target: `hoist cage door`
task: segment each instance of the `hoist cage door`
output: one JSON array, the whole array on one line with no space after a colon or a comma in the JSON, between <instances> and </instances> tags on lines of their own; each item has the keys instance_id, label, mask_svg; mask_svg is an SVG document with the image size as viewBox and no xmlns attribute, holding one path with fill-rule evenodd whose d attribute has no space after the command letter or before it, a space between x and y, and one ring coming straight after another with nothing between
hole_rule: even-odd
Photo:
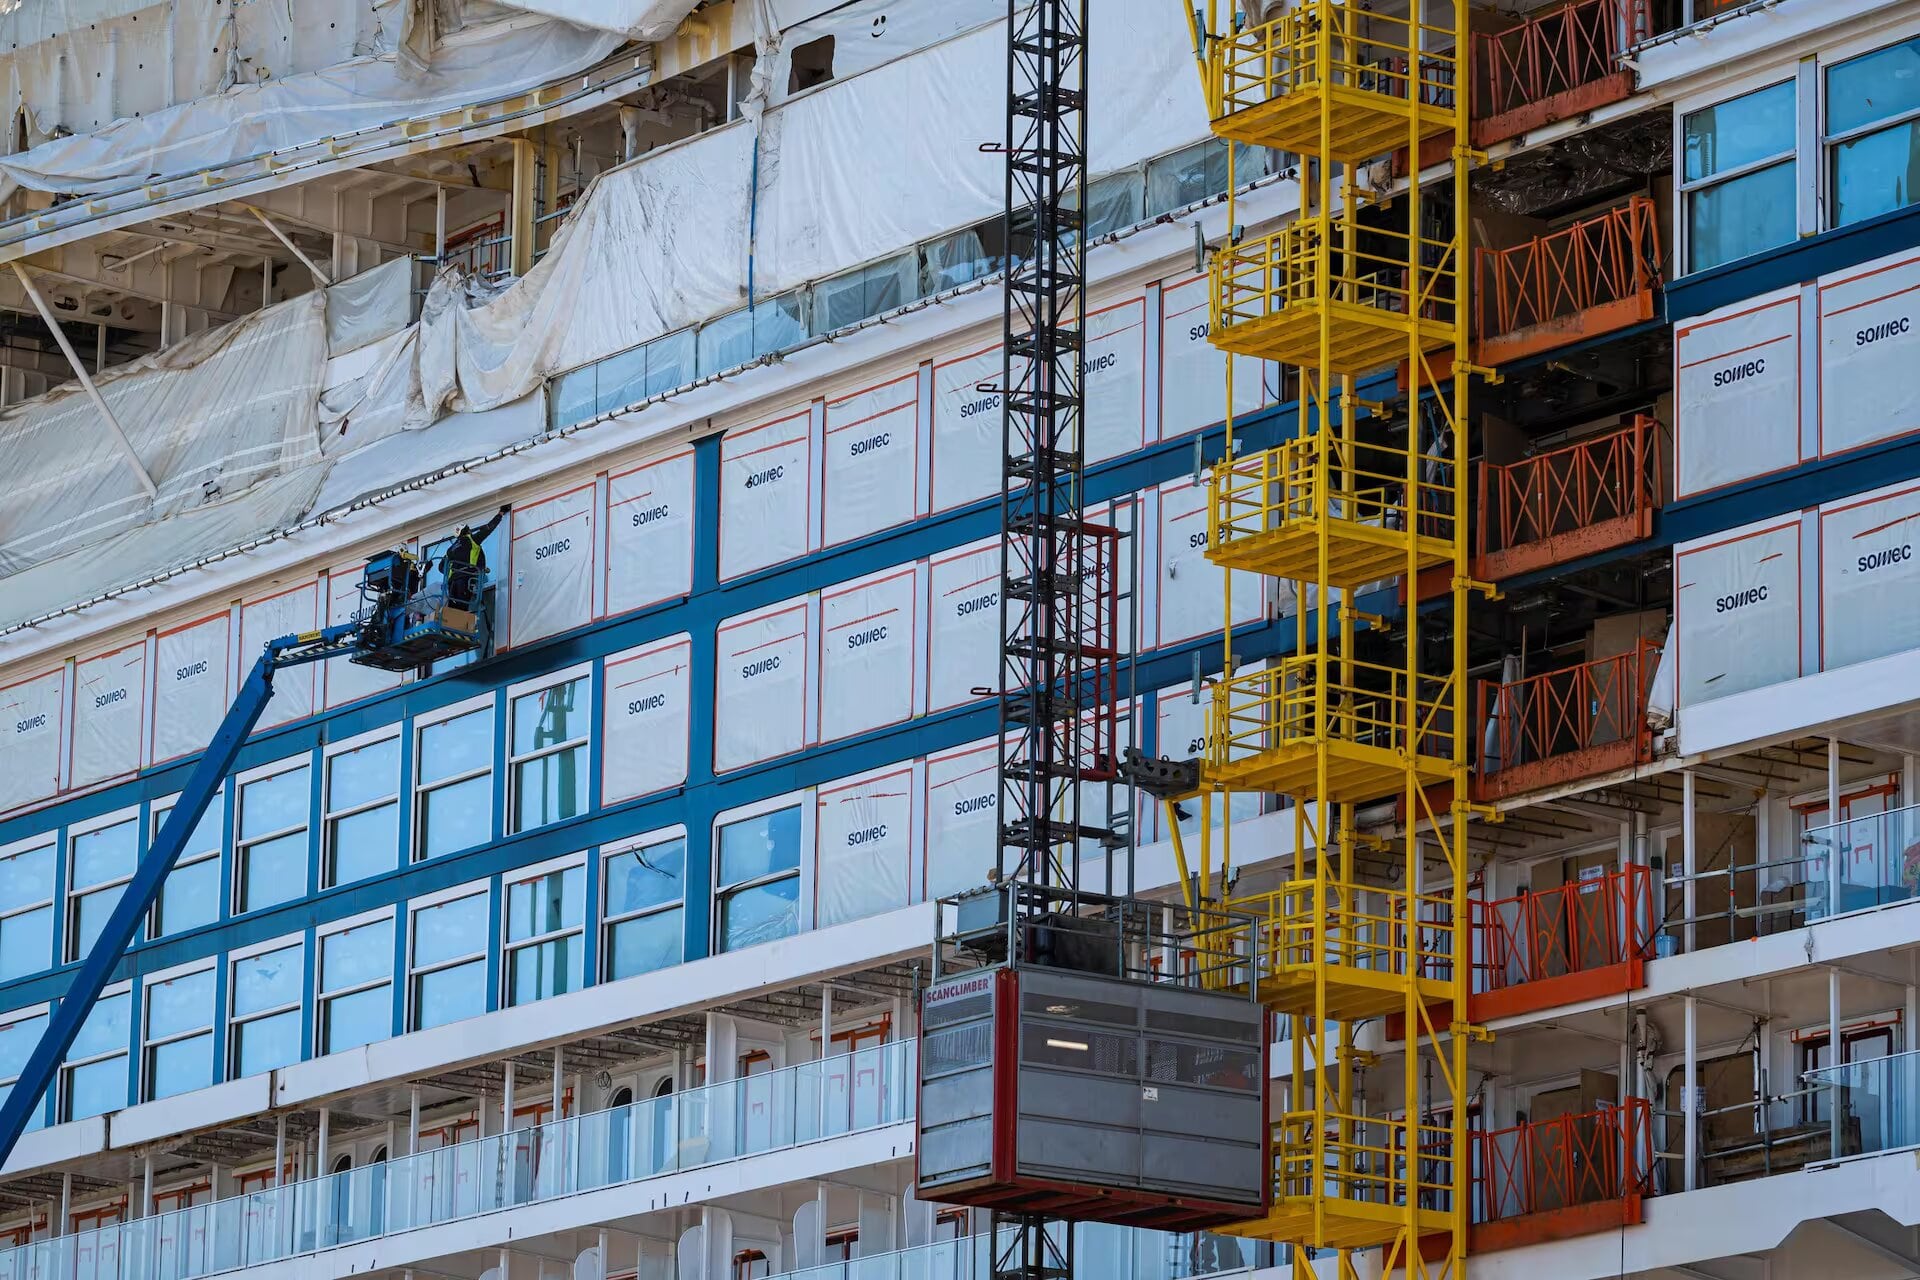
<instances>
[{"instance_id":1,"label":"hoist cage door","mask_svg":"<svg viewBox=\"0 0 1920 1280\"><path fill-rule=\"evenodd\" d=\"M1270 1189L1266 1087L1268 1067L1263 1008L1248 999L1191 988L1128 981L1032 965L978 970L935 984L924 994L918 1114L917 1195L926 1200L1173 1230L1199 1229L1263 1215Z\"/></svg>"}]
</instances>

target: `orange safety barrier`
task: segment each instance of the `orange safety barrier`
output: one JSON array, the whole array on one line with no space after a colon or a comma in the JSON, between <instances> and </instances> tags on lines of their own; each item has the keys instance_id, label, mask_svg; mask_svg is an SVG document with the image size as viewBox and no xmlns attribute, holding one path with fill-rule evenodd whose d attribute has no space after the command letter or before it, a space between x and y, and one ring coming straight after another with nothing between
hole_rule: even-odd
<instances>
[{"instance_id":1,"label":"orange safety barrier","mask_svg":"<svg viewBox=\"0 0 1920 1280\"><path fill-rule=\"evenodd\" d=\"M1482 464L1479 469L1475 577L1495 581L1649 538L1659 497L1661 458L1659 423L1638 415L1631 424L1614 431L1582 439L1510 464Z\"/></svg>"},{"instance_id":2,"label":"orange safety barrier","mask_svg":"<svg viewBox=\"0 0 1920 1280\"><path fill-rule=\"evenodd\" d=\"M1482 147L1626 98L1634 91L1633 72L1619 61L1628 47L1651 34L1650 0L1574 0L1564 6L1535 14L1502 31L1476 33L1474 58L1473 141Z\"/></svg>"},{"instance_id":3,"label":"orange safety barrier","mask_svg":"<svg viewBox=\"0 0 1920 1280\"><path fill-rule=\"evenodd\" d=\"M1506 249L1475 250L1475 360L1492 367L1655 318L1655 292L1662 282L1658 213L1652 198L1635 195L1625 204L1526 243Z\"/></svg>"},{"instance_id":4,"label":"orange safety barrier","mask_svg":"<svg viewBox=\"0 0 1920 1280\"><path fill-rule=\"evenodd\" d=\"M1492 1017L1637 988L1644 962L1652 950L1654 929L1651 867L1629 865L1602 875L1494 901L1472 903L1473 997ZM1552 990L1537 984L1556 983Z\"/></svg>"},{"instance_id":5,"label":"orange safety barrier","mask_svg":"<svg viewBox=\"0 0 1920 1280\"><path fill-rule=\"evenodd\" d=\"M1629 1097L1619 1104L1474 1135L1471 1252L1483 1252L1593 1233L1641 1222L1641 1201L1652 1192L1653 1155L1650 1104L1645 1098Z\"/></svg>"},{"instance_id":6,"label":"orange safety barrier","mask_svg":"<svg viewBox=\"0 0 1920 1280\"><path fill-rule=\"evenodd\" d=\"M1635 648L1612 656L1505 683L1481 680L1478 691L1476 722L1486 733L1474 780L1474 797L1482 802L1648 762L1652 757L1652 735L1646 724L1647 694L1661 648L1643 638Z\"/></svg>"}]
</instances>

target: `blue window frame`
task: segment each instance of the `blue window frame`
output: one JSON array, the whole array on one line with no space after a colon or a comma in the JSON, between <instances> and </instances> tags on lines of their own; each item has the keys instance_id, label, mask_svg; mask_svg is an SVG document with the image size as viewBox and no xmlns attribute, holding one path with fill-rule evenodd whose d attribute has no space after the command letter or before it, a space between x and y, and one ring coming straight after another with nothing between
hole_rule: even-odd
<instances>
[{"instance_id":1,"label":"blue window frame","mask_svg":"<svg viewBox=\"0 0 1920 1280\"><path fill-rule=\"evenodd\" d=\"M55 878L55 848L50 841L0 855L0 981L21 978L47 969L52 957Z\"/></svg>"},{"instance_id":2,"label":"blue window frame","mask_svg":"<svg viewBox=\"0 0 1920 1280\"><path fill-rule=\"evenodd\" d=\"M0 1015L0 1102L4 1102L24 1067L29 1056L47 1027L49 1015L43 1007L35 1011ZM38 1129L43 1125L45 1109L43 1105L35 1110L28 1124L28 1130Z\"/></svg>"},{"instance_id":3,"label":"blue window frame","mask_svg":"<svg viewBox=\"0 0 1920 1280\"><path fill-rule=\"evenodd\" d=\"M392 736L332 753L326 759L323 840L323 886L340 885L390 871L397 865L399 832L400 737Z\"/></svg>"},{"instance_id":4,"label":"blue window frame","mask_svg":"<svg viewBox=\"0 0 1920 1280\"><path fill-rule=\"evenodd\" d=\"M580 861L570 865L542 869L506 884L503 1005L518 1005L579 989L584 985L585 915L585 868Z\"/></svg>"},{"instance_id":5,"label":"blue window frame","mask_svg":"<svg viewBox=\"0 0 1920 1280\"><path fill-rule=\"evenodd\" d=\"M592 706L591 675L581 675L511 699L510 779L512 831L521 832L586 813L591 779L589 739Z\"/></svg>"},{"instance_id":6,"label":"blue window frame","mask_svg":"<svg viewBox=\"0 0 1920 1280\"><path fill-rule=\"evenodd\" d=\"M487 1010L487 966L490 892L483 884L459 896L420 905L412 910L409 949L409 1030L420 1030L484 1014Z\"/></svg>"},{"instance_id":7,"label":"blue window frame","mask_svg":"<svg viewBox=\"0 0 1920 1280\"><path fill-rule=\"evenodd\" d=\"M487 843L492 838L494 733L494 709L490 698L486 705L422 725L416 729L414 858L427 859Z\"/></svg>"},{"instance_id":8,"label":"blue window frame","mask_svg":"<svg viewBox=\"0 0 1920 1280\"><path fill-rule=\"evenodd\" d=\"M157 898L149 924L150 936L159 937L211 924L221 917L221 855L224 839L224 788L212 801L184 845ZM156 836L172 809L173 800L154 807L151 829Z\"/></svg>"},{"instance_id":9,"label":"blue window frame","mask_svg":"<svg viewBox=\"0 0 1920 1280\"><path fill-rule=\"evenodd\" d=\"M139 822L136 814L71 835L69 841L68 911L65 938L66 959L70 962L84 958L98 938L137 865L139 854Z\"/></svg>"},{"instance_id":10,"label":"blue window frame","mask_svg":"<svg viewBox=\"0 0 1920 1280\"><path fill-rule=\"evenodd\" d=\"M392 1030L393 921L390 914L319 935L316 1020L318 1053L323 1054L339 1052L390 1037Z\"/></svg>"},{"instance_id":11,"label":"blue window frame","mask_svg":"<svg viewBox=\"0 0 1920 1280\"><path fill-rule=\"evenodd\" d=\"M229 1042L230 1077L239 1079L301 1060L304 943L296 941L232 960L231 967Z\"/></svg>"},{"instance_id":12,"label":"blue window frame","mask_svg":"<svg viewBox=\"0 0 1920 1280\"><path fill-rule=\"evenodd\" d=\"M234 913L240 914L303 897L307 892L312 801L310 763L303 761L242 783L237 788Z\"/></svg>"},{"instance_id":13,"label":"blue window frame","mask_svg":"<svg viewBox=\"0 0 1920 1280\"><path fill-rule=\"evenodd\" d=\"M193 972L151 980L145 988L144 1010L145 1026L142 1073L142 1099L150 1102L213 1084L213 1049L215 1013L215 968L210 965Z\"/></svg>"},{"instance_id":14,"label":"blue window frame","mask_svg":"<svg viewBox=\"0 0 1920 1280\"><path fill-rule=\"evenodd\" d=\"M83 1024L61 1068L60 1119L65 1123L124 1109L128 1099L128 1066L132 996L127 990L99 998Z\"/></svg>"},{"instance_id":15,"label":"blue window frame","mask_svg":"<svg viewBox=\"0 0 1920 1280\"><path fill-rule=\"evenodd\" d=\"M724 952L792 935L798 932L802 830L801 807L794 805L729 823L719 828L716 885L716 949Z\"/></svg>"},{"instance_id":16,"label":"blue window frame","mask_svg":"<svg viewBox=\"0 0 1920 1280\"><path fill-rule=\"evenodd\" d=\"M1683 123L1684 151L1681 186L1687 239L1687 270L1700 271L1794 240L1797 226L1797 83L1788 80L1685 115Z\"/></svg>"},{"instance_id":17,"label":"blue window frame","mask_svg":"<svg viewBox=\"0 0 1920 1280\"><path fill-rule=\"evenodd\" d=\"M679 963L682 958L686 845L685 837L673 837L602 855L603 974L609 981L654 971Z\"/></svg>"},{"instance_id":18,"label":"blue window frame","mask_svg":"<svg viewBox=\"0 0 1920 1280\"><path fill-rule=\"evenodd\" d=\"M1905 207L1920 197L1915 185L1920 182L1920 41L1918 37L1835 64L1826 70L1826 147L1828 158L1831 226L1842 226Z\"/></svg>"}]
</instances>

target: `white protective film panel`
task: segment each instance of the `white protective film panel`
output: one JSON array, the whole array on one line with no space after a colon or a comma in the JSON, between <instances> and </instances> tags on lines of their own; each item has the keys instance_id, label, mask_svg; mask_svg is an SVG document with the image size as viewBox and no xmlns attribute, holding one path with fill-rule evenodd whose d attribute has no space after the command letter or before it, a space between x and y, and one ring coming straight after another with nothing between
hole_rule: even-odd
<instances>
[{"instance_id":1,"label":"white protective film panel","mask_svg":"<svg viewBox=\"0 0 1920 1280\"><path fill-rule=\"evenodd\" d=\"M1209 294L1207 277L1200 276L1162 286L1162 332L1161 437L1166 439L1223 422L1225 414L1225 358L1209 341ZM1251 413L1269 401L1263 386L1264 362L1244 356L1235 357L1234 405L1236 413Z\"/></svg>"},{"instance_id":2,"label":"white protective film panel","mask_svg":"<svg viewBox=\"0 0 1920 1280\"><path fill-rule=\"evenodd\" d=\"M692 593L694 544L695 454L689 448L608 478L606 609L610 616Z\"/></svg>"},{"instance_id":3,"label":"white protective film panel","mask_svg":"<svg viewBox=\"0 0 1920 1280\"><path fill-rule=\"evenodd\" d=\"M932 502L934 510L943 510L998 493L1001 487L1002 397L997 391L981 390L982 384L997 387L1005 373L1001 348L996 346L935 364L933 373Z\"/></svg>"},{"instance_id":4,"label":"white protective film panel","mask_svg":"<svg viewBox=\"0 0 1920 1280\"><path fill-rule=\"evenodd\" d=\"M720 577L730 578L804 555L811 549L810 526L811 494L811 411L804 410L762 425L728 433L721 443Z\"/></svg>"},{"instance_id":5,"label":"white protective film panel","mask_svg":"<svg viewBox=\"0 0 1920 1280\"><path fill-rule=\"evenodd\" d=\"M1800 459L1799 392L1799 302L1797 292L1765 301L1749 301L1678 330L1676 337L1676 494L1684 497L1796 465Z\"/></svg>"},{"instance_id":6,"label":"white protective film panel","mask_svg":"<svg viewBox=\"0 0 1920 1280\"><path fill-rule=\"evenodd\" d=\"M1206 749L1207 717L1212 700L1211 683L1202 686L1200 701L1195 704L1190 683L1160 691L1156 701L1156 756L1173 760L1188 760L1201 756ZM1211 810L1213 827L1223 826L1230 811L1235 823L1259 815L1263 800L1259 793L1235 792L1230 796L1214 794ZM1202 806L1199 797L1188 797L1178 804L1184 815L1179 820L1180 831L1187 836L1199 832ZM1155 830L1159 839L1169 839L1164 806L1155 804Z\"/></svg>"},{"instance_id":7,"label":"white protective film panel","mask_svg":"<svg viewBox=\"0 0 1920 1280\"><path fill-rule=\"evenodd\" d=\"M917 371L825 404L824 541L830 546L912 520L918 514L916 498L919 442L919 380Z\"/></svg>"},{"instance_id":8,"label":"white protective film panel","mask_svg":"<svg viewBox=\"0 0 1920 1280\"><path fill-rule=\"evenodd\" d=\"M998 681L1001 553L999 539L993 539L930 558L929 567L928 711L936 712L976 700L975 688L994 688Z\"/></svg>"},{"instance_id":9,"label":"white protective film panel","mask_svg":"<svg viewBox=\"0 0 1920 1280\"><path fill-rule=\"evenodd\" d=\"M1920 646L1920 555L1915 554L1920 538L1920 489L1910 489L1822 511L1820 520L1822 613L1821 624L1823 669L1832 669Z\"/></svg>"},{"instance_id":10,"label":"white protective film panel","mask_svg":"<svg viewBox=\"0 0 1920 1280\"><path fill-rule=\"evenodd\" d=\"M317 624L319 585L316 581L242 605L239 654L243 678L268 642L285 636L313 630ZM258 729L281 724L312 714L315 704L316 663L279 671L273 678L274 695L259 718Z\"/></svg>"},{"instance_id":11,"label":"white protective film panel","mask_svg":"<svg viewBox=\"0 0 1920 1280\"><path fill-rule=\"evenodd\" d=\"M0 689L0 811L48 798L58 793L62 709L65 699L65 672L63 668Z\"/></svg>"},{"instance_id":12,"label":"white protective film panel","mask_svg":"<svg viewBox=\"0 0 1920 1280\"><path fill-rule=\"evenodd\" d=\"M816 926L825 927L908 905L912 840L912 769L905 767L855 783L821 788L817 794Z\"/></svg>"},{"instance_id":13,"label":"white protective film panel","mask_svg":"<svg viewBox=\"0 0 1920 1280\"><path fill-rule=\"evenodd\" d=\"M926 894L930 900L985 885L998 857L998 752L992 740L928 758L926 772L928 798Z\"/></svg>"},{"instance_id":14,"label":"white protective film panel","mask_svg":"<svg viewBox=\"0 0 1920 1280\"><path fill-rule=\"evenodd\" d=\"M1829 455L1920 429L1920 379L1914 375L1920 364L1920 257L1888 259L1820 282L1820 323L1821 453Z\"/></svg>"},{"instance_id":15,"label":"white protective film panel","mask_svg":"<svg viewBox=\"0 0 1920 1280\"><path fill-rule=\"evenodd\" d=\"M1145 412L1146 305L1143 297L1087 314L1082 387L1086 437L1085 462L1092 463L1136 451L1143 445Z\"/></svg>"},{"instance_id":16,"label":"white protective film panel","mask_svg":"<svg viewBox=\"0 0 1920 1280\"><path fill-rule=\"evenodd\" d=\"M1693 548L1677 548L1675 562L1679 708L1799 677L1800 673L1800 526L1796 521Z\"/></svg>"},{"instance_id":17,"label":"white protective film panel","mask_svg":"<svg viewBox=\"0 0 1920 1280\"><path fill-rule=\"evenodd\" d=\"M591 620L595 490L591 482L514 509L510 549L511 583L507 644L522 645L583 625Z\"/></svg>"},{"instance_id":18,"label":"white protective film panel","mask_svg":"<svg viewBox=\"0 0 1920 1280\"><path fill-rule=\"evenodd\" d=\"M798 601L723 622L717 632L719 670L716 683L714 769L723 772L794 751L804 747L808 655L811 645L806 601Z\"/></svg>"},{"instance_id":19,"label":"white protective film panel","mask_svg":"<svg viewBox=\"0 0 1920 1280\"><path fill-rule=\"evenodd\" d=\"M602 804L609 804L684 784L688 770L691 686L691 642L683 635L608 657L605 663Z\"/></svg>"},{"instance_id":20,"label":"white protective film panel","mask_svg":"<svg viewBox=\"0 0 1920 1280\"><path fill-rule=\"evenodd\" d=\"M347 661L332 661L320 664L326 706L332 708L397 687L402 681L402 675ZM351 621L362 606L360 591L364 565L349 565L330 570L325 580L326 603L325 624L331 626Z\"/></svg>"},{"instance_id":21,"label":"white protective film panel","mask_svg":"<svg viewBox=\"0 0 1920 1280\"><path fill-rule=\"evenodd\" d=\"M916 572L910 565L854 583L821 591L822 647L820 686L820 738L827 742L912 718L916 607Z\"/></svg>"},{"instance_id":22,"label":"white protective film panel","mask_svg":"<svg viewBox=\"0 0 1920 1280\"><path fill-rule=\"evenodd\" d=\"M1224 618L1225 571L1206 558L1208 531L1207 487L1182 479L1160 487L1156 598L1158 619L1157 644L1163 646L1222 630ZM1263 575L1235 569L1232 580L1233 612L1236 625L1258 621L1264 614Z\"/></svg>"},{"instance_id":23,"label":"white protective film panel","mask_svg":"<svg viewBox=\"0 0 1920 1280\"><path fill-rule=\"evenodd\" d=\"M151 761L157 764L204 748L224 716L229 702L227 686L229 615L224 612L157 638Z\"/></svg>"},{"instance_id":24,"label":"white protective film panel","mask_svg":"<svg viewBox=\"0 0 1920 1280\"><path fill-rule=\"evenodd\" d=\"M146 696L146 643L142 641L76 663L71 786L84 786L132 772L139 768Z\"/></svg>"}]
</instances>

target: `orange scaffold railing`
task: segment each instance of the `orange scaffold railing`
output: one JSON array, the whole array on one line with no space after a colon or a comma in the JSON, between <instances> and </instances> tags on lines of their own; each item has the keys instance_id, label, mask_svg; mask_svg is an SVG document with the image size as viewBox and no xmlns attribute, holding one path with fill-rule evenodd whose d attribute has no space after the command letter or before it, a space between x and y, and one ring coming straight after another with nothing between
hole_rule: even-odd
<instances>
[{"instance_id":1,"label":"orange scaffold railing","mask_svg":"<svg viewBox=\"0 0 1920 1280\"><path fill-rule=\"evenodd\" d=\"M1473 293L1477 362L1497 365L1652 319L1662 278L1658 212L1652 199L1637 195L1623 205L1509 249L1476 249Z\"/></svg>"},{"instance_id":2,"label":"orange scaffold railing","mask_svg":"<svg viewBox=\"0 0 1920 1280\"><path fill-rule=\"evenodd\" d=\"M1630 96L1633 89L1632 73L1620 60L1630 46L1651 35L1650 0L1573 0L1568 4L1536 13L1503 31L1476 33L1473 63L1473 104L1475 145L1484 146Z\"/></svg>"},{"instance_id":3,"label":"orange scaffold railing","mask_svg":"<svg viewBox=\"0 0 1920 1280\"><path fill-rule=\"evenodd\" d=\"M1653 1192L1653 1154L1650 1104L1645 1098L1629 1097L1620 1103L1597 1109L1475 1134L1472 1211L1475 1223L1496 1223L1528 1215L1609 1201L1636 1200Z\"/></svg>"},{"instance_id":4,"label":"orange scaffold railing","mask_svg":"<svg viewBox=\"0 0 1920 1280\"><path fill-rule=\"evenodd\" d=\"M1530 891L1499 900L1472 903L1473 990L1476 995L1510 991L1524 985L1577 974L1586 974L1643 961L1652 953L1654 928L1651 867L1632 864L1540 891Z\"/></svg>"},{"instance_id":5,"label":"orange scaffold railing","mask_svg":"<svg viewBox=\"0 0 1920 1280\"><path fill-rule=\"evenodd\" d=\"M1652 534L1653 513L1659 503L1661 460L1659 423L1642 414L1622 428L1578 440L1509 464L1483 464L1479 470L1475 576L1496 581L1645 539Z\"/></svg>"},{"instance_id":6,"label":"orange scaffold railing","mask_svg":"<svg viewBox=\"0 0 1920 1280\"><path fill-rule=\"evenodd\" d=\"M1615 655L1507 682L1481 681L1478 690L1476 723L1484 728L1474 790L1484 800L1582 779L1652 759L1652 734L1646 723L1647 696L1661 648L1644 637L1633 647Z\"/></svg>"}]
</instances>

